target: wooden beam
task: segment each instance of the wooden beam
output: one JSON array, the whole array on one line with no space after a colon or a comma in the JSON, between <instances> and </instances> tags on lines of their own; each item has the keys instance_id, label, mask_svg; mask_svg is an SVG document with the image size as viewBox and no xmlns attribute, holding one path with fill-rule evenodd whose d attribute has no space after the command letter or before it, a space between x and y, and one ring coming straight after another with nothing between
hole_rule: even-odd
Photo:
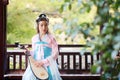
<instances>
[{"instance_id":1,"label":"wooden beam","mask_svg":"<svg viewBox=\"0 0 120 80\"><path fill-rule=\"evenodd\" d=\"M5 66L5 61L4 58L5 60L6 46L6 5L8 4L8 0L1 0L0 3L0 80L4 80L4 76Z\"/></svg>"},{"instance_id":2,"label":"wooden beam","mask_svg":"<svg viewBox=\"0 0 120 80\"><path fill-rule=\"evenodd\" d=\"M7 5L9 2L9 0L0 0L0 5Z\"/></svg>"}]
</instances>

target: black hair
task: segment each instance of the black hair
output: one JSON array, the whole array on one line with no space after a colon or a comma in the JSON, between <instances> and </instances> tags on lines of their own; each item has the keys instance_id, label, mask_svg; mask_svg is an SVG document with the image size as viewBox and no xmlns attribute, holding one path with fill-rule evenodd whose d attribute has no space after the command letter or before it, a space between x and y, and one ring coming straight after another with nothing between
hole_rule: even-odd
<instances>
[{"instance_id":1,"label":"black hair","mask_svg":"<svg viewBox=\"0 0 120 80\"><path fill-rule=\"evenodd\" d=\"M40 14L38 18L36 20L37 23L41 21L47 21L49 24L49 20L46 16L46 14Z\"/></svg>"},{"instance_id":2,"label":"black hair","mask_svg":"<svg viewBox=\"0 0 120 80\"><path fill-rule=\"evenodd\" d=\"M46 15L47 14L40 14L38 18L36 19L37 27L37 33L39 33L39 22L42 21L47 21L48 25L49 24L49 20ZM48 31L47 32L48 34Z\"/></svg>"}]
</instances>

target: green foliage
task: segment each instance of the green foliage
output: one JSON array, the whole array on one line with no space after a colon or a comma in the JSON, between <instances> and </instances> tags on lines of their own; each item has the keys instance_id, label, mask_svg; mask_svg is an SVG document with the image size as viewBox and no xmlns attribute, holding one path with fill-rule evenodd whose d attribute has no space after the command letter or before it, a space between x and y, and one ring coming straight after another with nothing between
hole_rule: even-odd
<instances>
[{"instance_id":1,"label":"green foliage","mask_svg":"<svg viewBox=\"0 0 120 80\"><path fill-rule=\"evenodd\" d=\"M23 39L26 38L28 38L27 42L30 43L31 41L31 39L30 39L33 34L35 34L35 31L31 31L33 28L34 27L30 25L33 25L33 19L30 18L35 16L31 14L31 10L26 8L25 7L24 3L21 2L19 5L15 5L16 1L15 3L16 0L12 0L9 5L8 8L8 16L7 20L8 18L7 27L7 43L15 43L13 42L18 41L24 43L25 43ZM21 7L22 6L24 7Z\"/></svg>"},{"instance_id":2,"label":"green foliage","mask_svg":"<svg viewBox=\"0 0 120 80\"><path fill-rule=\"evenodd\" d=\"M78 8L80 4L71 0L65 0L66 3L64 5L64 1L60 0L56 1L57 0L37 0L39 1L31 0L25 0L24 2L19 0L10 0L10 2L8 6L7 29L7 42L8 44L12 44L17 41L18 41L21 43L31 43L31 39L34 34L36 34L35 24L35 20L37 16L41 13L46 13L48 16L50 20L50 22L49 29L51 33L55 35L56 38L58 43L67 44L85 44L86 42L85 38L83 38L87 36L83 36L82 32L84 32L86 35L90 33L93 35L95 35L94 32L96 32L96 34L99 34L98 27L93 29L91 27L92 31L86 29L87 27L87 26L86 22L90 22L93 21L93 18L95 14L94 12L95 8L89 13L91 14L86 13L82 14L80 14L76 12L78 11L82 13L85 11L83 9L83 11ZM81 28L82 25L85 25L86 27ZM59 11L63 12L60 15ZM84 24L79 24L79 23L83 23ZM59 6L62 5L61 7ZM71 10L73 11L68 11ZM64 21L63 19L64 16ZM81 6L80 8L82 8ZM62 36L62 40L61 38ZM20 4L17 4L18 3ZM47 7L48 6L50 7Z\"/></svg>"},{"instance_id":3,"label":"green foliage","mask_svg":"<svg viewBox=\"0 0 120 80\"><path fill-rule=\"evenodd\" d=\"M96 42L101 42L96 44L95 45L94 51L95 49L98 53L99 51L103 52L103 54L101 58L101 62L102 62L101 64L103 65L102 68L104 72L103 76L101 77L104 79L105 79L109 78L113 80L114 79L116 79L119 78L114 76L118 76L118 75L120 71L118 71L118 72L114 70L116 68L112 66L116 63L114 62L118 63L120 61L115 61L115 58L118 53L120 49L120 28L118 28L120 19L120 14L118 15L114 15L117 14L118 14L119 10L118 7L118 3L120 3L119 0L114 0L116 1L111 0L107 1L103 1L99 0L99 2L98 2L94 0L94 5L98 6L97 7L97 14L95 19L93 23L94 25L98 25L102 27L103 27L103 28L100 35L99 35L98 39L93 40ZM111 7L114 5L115 8ZM115 75L112 74L114 73ZM104 43L104 47L103 45ZM111 71L112 70L114 71Z\"/></svg>"},{"instance_id":4,"label":"green foliage","mask_svg":"<svg viewBox=\"0 0 120 80\"><path fill-rule=\"evenodd\" d=\"M83 2L80 0L78 0L78 3L77 1L69 0L65 0L63 4L61 6L59 10L62 13L60 14L65 14L63 15L66 28L65 29L65 33L68 39L71 35L72 40L71 41L75 42L75 37L76 39L77 35L80 35L79 37L79 41L82 41L82 39L80 36L85 37L84 38L84 42L80 43L83 44L87 42L85 41L89 39L89 37L93 37L92 38L97 35L99 34L99 27L93 27L92 25L92 21L93 21L96 14L96 7L92 5L94 4L91 1L89 5L87 5L85 1Z\"/></svg>"},{"instance_id":5,"label":"green foliage","mask_svg":"<svg viewBox=\"0 0 120 80\"><path fill-rule=\"evenodd\" d=\"M90 70L94 73L99 72L102 70L102 75L101 79L104 80L108 80L106 79L112 80L116 80L119 78L120 70L120 69L118 69L120 61L115 59L116 57L116 56L120 50L120 4L120 0L80 0L76 1L74 0L65 0L60 9L61 13L63 10L63 13L67 11L68 13L69 11L68 17L66 17L65 21L68 25L66 26L70 26L68 29L68 35L73 34L77 35L78 33L82 33L86 39L90 38L91 40L88 41L87 45L90 46L91 46L93 55L94 54L99 53L101 53L101 57L100 61L96 62L96 64L92 66L92 70ZM94 15L90 21L88 20L89 16L85 17L87 21L82 21L80 22L79 20L81 17L84 18L80 15L85 14L91 14L92 10L94 10ZM101 26L102 30L100 34L98 32L97 34L95 33L94 28L100 29ZM72 3L77 3L80 5L75 6L74 4L70 5L72 1ZM67 6L67 10L65 10L66 4L68 4ZM72 14L76 14L76 16L72 16ZM74 19L76 19L78 20L74 22ZM70 6L70 10L68 7ZM116 65L117 67L117 68L115 67ZM97 35L92 35L95 34ZM68 23L69 21L69 25ZM81 16L78 16L79 15Z\"/></svg>"},{"instance_id":6,"label":"green foliage","mask_svg":"<svg viewBox=\"0 0 120 80\"><path fill-rule=\"evenodd\" d=\"M59 7L58 5L59 5L63 2L50 2L50 0L27 0L23 1L19 0L10 0L8 7L7 22L7 43L9 44L13 44L15 41L19 41L21 43L31 43L31 40L32 36L36 34L35 23L36 25L35 21L37 17L40 13L46 13L51 15L52 11L53 12L57 13L56 12ZM50 7L47 7L48 6Z\"/></svg>"}]
</instances>

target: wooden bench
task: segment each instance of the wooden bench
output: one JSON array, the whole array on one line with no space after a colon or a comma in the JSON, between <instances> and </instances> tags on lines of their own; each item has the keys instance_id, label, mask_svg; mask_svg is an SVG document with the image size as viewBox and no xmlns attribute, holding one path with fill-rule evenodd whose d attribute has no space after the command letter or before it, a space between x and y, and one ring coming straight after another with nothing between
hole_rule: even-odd
<instances>
[{"instance_id":1,"label":"wooden bench","mask_svg":"<svg viewBox=\"0 0 120 80\"><path fill-rule=\"evenodd\" d=\"M61 73L61 78L62 76L63 80L97 80L95 79L100 80L100 74L92 74L90 73L91 65L94 65L96 60L99 60L100 56L98 55L94 55L94 56L89 52L85 52L82 56L79 51L76 51L73 49L73 51L70 50L73 48L78 48L83 47L83 45L59 45L59 56L57 60L58 65L60 73ZM4 77L5 77L5 80L21 80L22 78L22 76L28 64L27 58L24 54L22 50L9 50L8 49L6 58L7 62L7 66ZM61 48L65 48L66 49L65 51ZM66 48L70 48L69 51L67 51L68 49Z\"/></svg>"}]
</instances>

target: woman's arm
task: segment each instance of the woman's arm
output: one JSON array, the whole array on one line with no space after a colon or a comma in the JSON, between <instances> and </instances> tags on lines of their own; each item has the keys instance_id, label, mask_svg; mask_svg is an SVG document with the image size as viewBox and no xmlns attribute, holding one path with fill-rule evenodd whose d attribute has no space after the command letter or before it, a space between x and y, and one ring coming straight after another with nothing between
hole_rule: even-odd
<instances>
[{"instance_id":1,"label":"woman's arm","mask_svg":"<svg viewBox=\"0 0 120 80\"><path fill-rule=\"evenodd\" d=\"M56 38L53 38L52 43L52 55L51 55L54 60L56 60L58 57L59 53L58 49L58 45L55 39Z\"/></svg>"},{"instance_id":2,"label":"woman's arm","mask_svg":"<svg viewBox=\"0 0 120 80\"><path fill-rule=\"evenodd\" d=\"M32 49L30 51L30 55L33 56L34 55L35 45L36 36L33 36L32 41Z\"/></svg>"},{"instance_id":3,"label":"woman's arm","mask_svg":"<svg viewBox=\"0 0 120 80\"><path fill-rule=\"evenodd\" d=\"M57 59L59 54L58 49L58 45L54 37L50 36L51 41L50 42L50 46L51 44L52 51L51 55L42 61L46 66L48 66L51 59L56 60Z\"/></svg>"}]
</instances>

